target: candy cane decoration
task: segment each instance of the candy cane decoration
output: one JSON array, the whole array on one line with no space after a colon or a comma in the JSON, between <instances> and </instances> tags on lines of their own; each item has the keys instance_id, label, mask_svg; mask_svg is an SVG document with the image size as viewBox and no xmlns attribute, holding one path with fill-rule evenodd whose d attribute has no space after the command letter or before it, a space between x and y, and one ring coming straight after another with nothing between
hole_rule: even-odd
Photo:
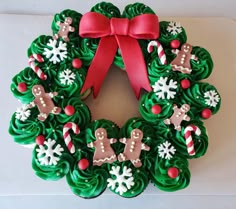
<instances>
[{"instance_id":1,"label":"candy cane decoration","mask_svg":"<svg viewBox=\"0 0 236 209\"><path fill-rule=\"evenodd\" d=\"M153 50L154 45L156 48L157 46L157 50L158 56L162 64L162 65L167 64L166 56L163 48L161 44L157 41L151 41L148 45L147 50L150 54Z\"/></svg>"},{"instance_id":2,"label":"candy cane decoration","mask_svg":"<svg viewBox=\"0 0 236 209\"><path fill-rule=\"evenodd\" d=\"M44 62L44 61L41 55L37 54L34 54L30 55L28 62L29 65L32 69L37 75L41 80L46 80L47 77L40 68L36 65L35 61L38 61L40 63Z\"/></svg>"},{"instance_id":3,"label":"candy cane decoration","mask_svg":"<svg viewBox=\"0 0 236 209\"><path fill-rule=\"evenodd\" d=\"M190 125L186 127L184 131L184 135L186 142L186 144L189 155L193 156L194 154L195 156L194 143L192 137L191 132L193 132L196 134L194 135L200 136L201 132L201 130L196 126L194 125Z\"/></svg>"},{"instance_id":4,"label":"candy cane decoration","mask_svg":"<svg viewBox=\"0 0 236 209\"><path fill-rule=\"evenodd\" d=\"M78 125L76 125L76 124L72 122L69 122L65 124L63 128L63 135L65 143L67 147L71 154L72 152L72 155L75 151L75 147L69 134L69 130L72 129L75 134L79 134L80 132Z\"/></svg>"}]
</instances>

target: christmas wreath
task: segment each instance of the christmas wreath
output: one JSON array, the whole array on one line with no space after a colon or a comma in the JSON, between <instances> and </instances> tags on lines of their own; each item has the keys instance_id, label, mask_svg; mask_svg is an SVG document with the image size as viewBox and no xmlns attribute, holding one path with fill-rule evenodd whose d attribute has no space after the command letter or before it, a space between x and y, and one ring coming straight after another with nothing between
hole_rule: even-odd
<instances>
[{"instance_id":1,"label":"christmas wreath","mask_svg":"<svg viewBox=\"0 0 236 209\"><path fill-rule=\"evenodd\" d=\"M38 177L47 180L56 180L66 177L67 182L71 189L76 195L86 198L92 198L100 195L106 188L123 197L134 197L143 192L150 181L158 188L165 191L175 191L187 187L190 181L190 172L188 168L188 159L197 158L205 154L208 146L208 138L203 121L219 110L221 101L219 94L214 86L200 80L205 79L212 73L213 63L210 54L203 48L188 44L184 28L177 22L159 21L152 9L142 3L137 3L126 6L122 14L113 4L103 2L92 7L91 11L84 15L72 10L65 10L55 15L52 24L53 36L41 35L33 41L28 50L29 65L12 78L11 90L15 97L22 102L22 106L17 109L10 121L9 132L17 143L24 145L33 145L32 166ZM141 116L129 119L122 127L118 127L114 122L104 119L92 120L89 108L83 101L93 90L94 97L98 96L99 90L112 62L126 71L135 95L140 101L139 110ZM146 89L145 93L140 96L140 89Z\"/></svg>"}]
</instances>

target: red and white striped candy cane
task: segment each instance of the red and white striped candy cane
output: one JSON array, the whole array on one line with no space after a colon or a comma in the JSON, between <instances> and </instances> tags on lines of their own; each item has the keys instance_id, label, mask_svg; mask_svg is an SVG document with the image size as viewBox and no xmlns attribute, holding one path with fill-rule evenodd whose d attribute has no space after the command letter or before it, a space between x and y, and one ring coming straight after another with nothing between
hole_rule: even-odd
<instances>
[{"instance_id":1,"label":"red and white striped candy cane","mask_svg":"<svg viewBox=\"0 0 236 209\"><path fill-rule=\"evenodd\" d=\"M154 45L156 48L157 46L157 50L158 56L160 60L163 65L166 64L167 64L166 56L163 48L161 44L157 41L152 41L150 42L149 43L147 49L147 50L150 54L153 50Z\"/></svg>"},{"instance_id":2,"label":"red and white striped candy cane","mask_svg":"<svg viewBox=\"0 0 236 209\"><path fill-rule=\"evenodd\" d=\"M196 134L194 135L200 136L201 132L201 131L197 126L193 125L189 125L185 128L184 132L184 136L186 141L186 144L189 155L195 155L194 144L192 137L191 132L193 132Z\"/></svg>"},{"instance_id":3,"label":"red and white striped candy cane","mask_svg":"<svg viewBox=\"0 0 236 209\"><path fill-rule=\"evenodd\" d=\"M39 61L37 62L42 63L44 61L41 55L37 54L34 54L30 55L28 62L29 65L32 69L37 75L41 80L46 80L47 77L40 68L36 65L35 61Z\"/></svg>"},{"instance_id":4,"label":"red and white striped candy cane","mask_svg":"<svg viewBox=\"0 0 236 209\"><path fill-rule=\"evenodd\" d=\"M69 122L65 124L63 128L63 135L65 143L67 147L71 154L72 152L72 155L75 151L75 147L70 136L69 131L71 128L75 134L79 134L80 133L80 129L79 128L77 124L76 126L76 124L72 122Z\"/></svg>"}]
</instances>

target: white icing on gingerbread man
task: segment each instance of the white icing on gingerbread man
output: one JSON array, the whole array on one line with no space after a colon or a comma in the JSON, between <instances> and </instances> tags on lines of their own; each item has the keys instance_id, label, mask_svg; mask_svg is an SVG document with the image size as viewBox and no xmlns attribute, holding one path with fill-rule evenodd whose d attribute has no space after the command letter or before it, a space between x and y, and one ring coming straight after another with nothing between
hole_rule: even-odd
<instances>
[{"instance_id":1,"label":"white icing on gingerbread man","mask_svg":"<svg viewBox=\"0 0 236 209\"><path fill-rule=\"evenodd\" d=\"M187 104L183 104L180 109L179 107L178 109L177 105L174 104L173 108L174 112L171 117L171 118L164 120L164 123L168 125L173 124L176 130L180 131L181 129L181 123L183 120L188 121L190 120L190 117L187 115L185 114L190 110L190 106Z\"/></svg>"},{"instance_id":2,"label":"white icing on gingerbread man","mask_svg":"<svg viewBox=\"0 0 236 209\"><path fill-rule=\"evenodd\" d=\"M93 148L94 146L95 150L93 158L93 165L101 166L104 163L111 163L117 160L116 154L110 145L111 144L116 143L117 140L113 138L109 139L107 137L107 131L103 128L99 128L95 131L95 135L96 141L87 144L88 147Z\"/></svg>"},{"instance_id":3,"label":"white icing on gingerbread man","mask_svg":"<svg viewBox=\"0 0 236 209\"><path fill-rule=\"evenodd\" d=\"M35 98L28 106L28 108L31 108L35 106L35 105L37 106L40 113L37 118L41 121L45 121L50 113L54 114L58 114L61 112L61 108L55 106L52 100L53 97L57 95L57 92L55 92L45 93L44 87L41 85L34 85L32 89L32 92L35 97Z\"/></svg>"},{"instance_id":4,"label":"white icing on gingerbread man","mask_svg":"<svg viewBox=\"0 0 236 209\"><path fill-rule=\"evenodd\" d=\"M120 162L128 160L130 160L135 167L141 167L142 165L142 163L140 159L139 158L142 150L150 151L150 147L143 143L142 142L143 136L143 132L139 129L133 129L131 132L131 138L122 138L119 140L120 142L125 144L126 145L123 153L122 153L118 155L118 159Z\"/></svg>"},{"instance_id":5,"label":"white icing on gingerbread man","mask_svg":"<svg viewBox=\"0 0 236 209\"><path fill-rule=\"evenodd\" d=\"M171 51L177 55L175 59L170 63L171 66L173 71L178 71L184 74L190 74L192 70L191 67L190 61L191 59L198 60L198 58L194 55L191 54L192 48L193 47L189 44L186 43L181 46L181 50L179 51L178 49L174 49Z\"/></svg>"},{"instance_id":6,"label":"white icing on gingerbread man","mask_svg":"<svg viewBox=\"0 0 236 209\"><path fill-rule=\"evenodd\" d=\"M66 18L64 23L58 22L56 23L60 28L57 34L55 34L53 38L55 39L59 39L57 38L62 37L64 41L68 42L69 41L68 34L70 32L74 32L75 28L71 26L69 25L71 25L73 21L71 17L68 17Z\"/></svg>"}]
</instances>

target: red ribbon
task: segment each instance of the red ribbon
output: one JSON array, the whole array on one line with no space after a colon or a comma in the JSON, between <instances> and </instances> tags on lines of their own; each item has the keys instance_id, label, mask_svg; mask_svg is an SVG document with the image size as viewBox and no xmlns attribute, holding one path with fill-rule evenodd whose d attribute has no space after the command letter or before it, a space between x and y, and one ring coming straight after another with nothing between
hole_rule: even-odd
<instances>
[{"instance_id":1,"label":"red ribbon","mask_svg":"<svg viewBox=\"0 0 236 209\"><path fill-rule=\"evenodd\" d=\"M82 94L87 88L93 87L93 93L95 98L98 95L101 85L111 65L112 64L118 48L120 49L128 77L137 98L139 98L141 88L151 92L151 89L148 77L147 70L143 55L137 39L157 39L159 36L159 26L158 17L153 14L145 14L134 17L130 20L126 18L113 18L109 19L105 16L101 14L93 12L89 12L82 16L82 18L80 22L79 33L81 37L92 38L101 38L97 50L90 66L83 86L81 92Z\"/></svg>"}]
</instances>

